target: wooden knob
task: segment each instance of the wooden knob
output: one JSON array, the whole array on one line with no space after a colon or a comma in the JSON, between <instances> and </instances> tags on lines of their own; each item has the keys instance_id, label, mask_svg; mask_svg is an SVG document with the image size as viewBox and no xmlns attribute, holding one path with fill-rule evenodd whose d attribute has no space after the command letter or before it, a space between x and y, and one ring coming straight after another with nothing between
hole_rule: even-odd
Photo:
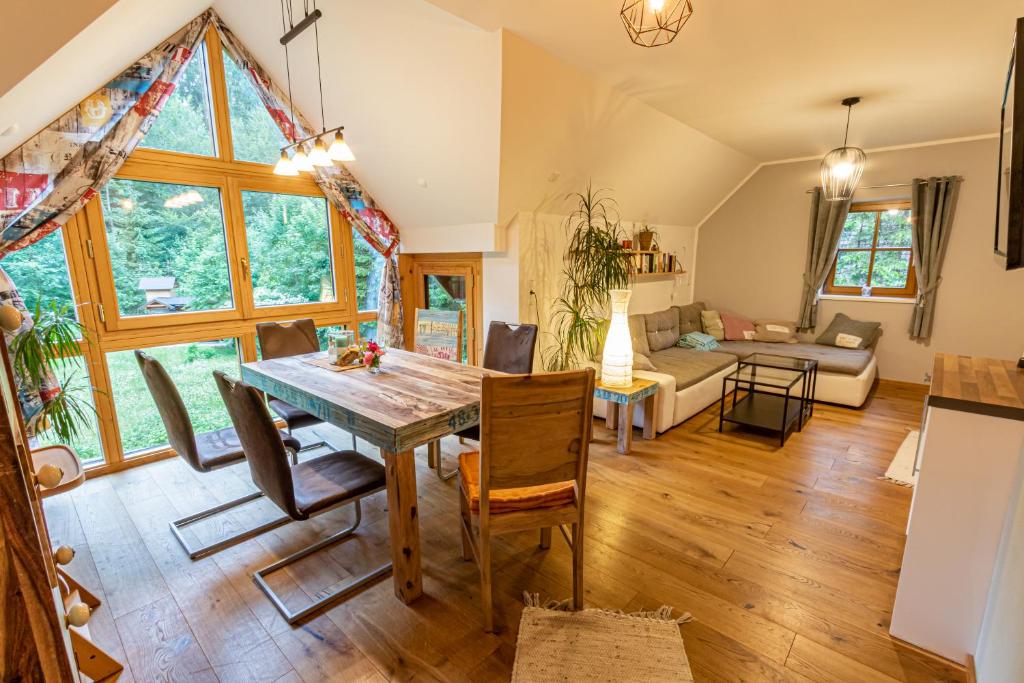
<instances>
[{"instance_id":1,"label":"wooden knob","mask_svg":"<svg viewBox=\"0 0 1024 683\"><path fill-rule=\"evenodd\" d=\"M80 602L73 605L68 609L66 618L67 622L70 626L80 627L85 625L89 621L91 614L90 608L84 602Z\"/></svg>"},{"instance_id":2,"label":"wooden knob","mask_svg":"<svg viewBox=\"0 0 1024 683\"><path fill-rule=\"evenodd\" d=\"M54 559L57 564L62 565L66 565L70 563L75 556L75 551L71 546L65 545L60 545L54 553Z\"/></svg>"},{"instance_id":3,"label":"wooden knob","mask_svg":"<svg viewBox=\"0 0 1024 683\"><path fill-rule=\"evenodd\" d=\"M40 467L36 474L36 480L38 484L44 488L52 488L60 483L64 475L63 470L57 466L49 463Z\"/></svg>"},{"instance_id":4,"label":"wooden knob","mask_svg":"<svg viewBox=\"0 0 1024 683\"><path fill-rule=\"evenodd\" d=\"M23 319L22 313L15 306L8 304L0 305L0 327L9 332L13 332L21 326Z\"/></svg>"}]
</instances>

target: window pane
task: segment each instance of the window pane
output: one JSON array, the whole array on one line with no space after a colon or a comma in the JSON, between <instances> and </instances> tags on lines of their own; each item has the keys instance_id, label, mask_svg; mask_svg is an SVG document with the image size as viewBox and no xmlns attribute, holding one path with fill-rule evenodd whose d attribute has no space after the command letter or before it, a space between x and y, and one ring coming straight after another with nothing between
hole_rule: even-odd
<instances>
[{"instance_id":1,"label":"window pane","mask_svg":"<svg viewBox=\"0 0 1024 683\"><path fill-rule=\"evenodd\" d=\"M248 79L226 52L222 53L230 114L230 122L232 135L233 155L236 160L270 164L274 164L278 160L281 148L286 144L285 138L261 101Z\"/></svg>"},{"instance_id":2,"label":"window pane","mask_svg":"<svg viewBox=\"0 0 1024 683\"><path fill-rule=\"evenodd\" d=\"M461 310L463 314L461 355L463 362L468 362L467 347L467 326L468 322L466 296L466 277L461 275L432 275L425 275L425 304L427 309L452 311Z\"/></svg>"},{"instance_id":3,"label":"window pane","mask_svg":"<svg viewBox=\"0 0 1024 683\"><path fill-rule=\"evenodd\" d=\"M245 191L242 196L255 305L261 307L292 304L335 301L328 210L326 198Z\"/></svg>"},{"instance_id":4,"label":"window pane","mask_svg":"<svg viewBox=\"0 0 1024 683\"><path fill-rule=\"evenodd\" d=\"M861 287L867 284L867 280L870 257L870 251L840 251L838 254L835 274L833 285L839 287Z\"/></svg>"},{"instance_id":5,"label":"window pane","mask_svg":"<svg viewBox=\"0 0 1024 683\"><path fill-rule=\"evenodd\" d=\"M190 343L144 349L161 362L175 384L187 409L196 434L230 426L230 421L212 376L213 370L221 370L237 378L239 374L239 359L236 338ZM126 454L167 444L167 435L153 399L143 378L132 350L107 353L107 360L113 391L113 396L123 448Z\"/></svg>"},{"instance_id":6,"label":"window pane","mask_svg":"<svg viewBox=\"0 0 1024 683\"><path fill-rule=\"evenodd\" d=\"M358 328L358 332L359 340L362 341L376 340L377 336L377 320L365 321L359 323Z\"/></svg>"},{"instance_id":7,"label":"window pane","mask_svg":"<svg viewBox=\"0 0 1024 683\"><path fill-rule=\"evenodd\" d=\"M62 360L54 365L53 369L63 389L71 397L83 405L83 411L87 417L87 422L81 426L78 438L68 445L75 449L83 463L88 464L101 462L104 458L99 433L98 423L95 411L91 380L85 366L84 360L81 356ZM39 445L48 445L61 443L51 429L37 435Z\"/></svg>"},{"instance_id":8,"label":"window pane","mask_svg":"<svg viewBox=\"0 0 1024 683\"><path fill-rule=\"evenodd\" d=\"M356 298L359 311L378 310L378 300L384 261L383 256L369 245L357 231L353 228L353 243L356 284Z\"/></svg>"},{"instance_id":9,"label":"window pane","mask_svg":"<svg viewBox=\"0 0 1024 683\"><path fill-rule=\"evenodd\" d=\"M140 145L147 148L209 156L216 156L211 111L212 111L205 44L202 44L181 74L179 81Z\"/></svg>"},{"instance_id":10,"label":"window pane","mask_svg":"<svg viewBox=\"0 0 1024 683\"><path fill-rule=\"evenodd\" d=\"M233 306L220 194L217 188L116 179L109 181L102 194L108 244L119 309L122 316L131 316L225 309Z\"/></svg>"},{"instance_id":11,"label":"window pane","mask_svg":"<svg viewBox=\"0 0 1024 683\"><path fill-rule=\"evenodd\" d=\"M40 241L6 256L0 264L14 283L23 298L28 309L34 312L38 304L45 310L50 309L53 302L77 314L73 297L67 260L63 244L62 231L57 229Z\"/></svg>"},{"instance_id":12,"label":"window pane","mask_svg":"<svg viewBox=\"0 0 1024 683\"><path fill-rule=\"evenodd\" d=\"M891 209L881 213L878 242L878 247L903 247L910 248L912 244L911 229L911 213L909 209Z\"/></svg>"},{"instance_id":13,"label":"window pane","mask_svg":"<svg viewBox=\"0 0 1024 683\"><path fill-rule=\"evenodd\" d=\"M872 276L872 287L891 288L902 288L906 287L911 251L880 251L876 252Z\"/></svg>"},{"instance_id":14,"label":"window pane","mask_svg":"<svg viewBox=\"0 0 1024 683\"><path fill-rule=\"evenodd\" d=\"M839 248L871 248L873 240L876 216L876 212L850 212L847 218L840 239Z\"/></svg>"}]
</instances>

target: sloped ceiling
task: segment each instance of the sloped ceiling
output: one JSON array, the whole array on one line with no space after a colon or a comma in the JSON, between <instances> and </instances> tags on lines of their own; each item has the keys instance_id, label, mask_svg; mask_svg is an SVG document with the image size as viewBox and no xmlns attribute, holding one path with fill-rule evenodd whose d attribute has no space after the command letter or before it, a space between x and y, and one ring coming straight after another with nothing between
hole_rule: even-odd
<instances>
[{"instance_id":1,"label":"sloped ceiling","mask_svg":"<svg viewBox=\"0 0 1024 683\"><path fill-rule=\"evenodd\" d=\"M1024 3L1019 0L985 0L978 2L919 0L693 0L694 14L673 44L649 50L629 42L618 15L622 0L428 0L487 29L508 28L577 67L722 142L761 161L821 154L841 143L845 113L838 103L844 96L859 95L865 99L854 111L850 142L871 148L993 133L998 129L998 106L1008 64L1015 17L1024 15Z\"/></svg>"}]
</instances>

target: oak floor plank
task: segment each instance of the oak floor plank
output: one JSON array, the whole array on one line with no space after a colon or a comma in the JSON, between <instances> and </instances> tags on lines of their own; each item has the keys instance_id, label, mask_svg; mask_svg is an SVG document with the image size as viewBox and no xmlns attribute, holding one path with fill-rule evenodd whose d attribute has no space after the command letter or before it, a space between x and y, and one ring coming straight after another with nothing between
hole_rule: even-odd
<instances>
[{"instance_id":1,"label":"oak floor plank","mask_svg":"<svg viewBox=\"0 0 1024 683\"><path fill-rule=\"evenodd\" d=\"M217 680L216 674L197 643L185 619L181 614L173 598L166 596L115 619L133 673L138 681L165 682L192 681L199 683Z\"/></svg>"}]
</instances>

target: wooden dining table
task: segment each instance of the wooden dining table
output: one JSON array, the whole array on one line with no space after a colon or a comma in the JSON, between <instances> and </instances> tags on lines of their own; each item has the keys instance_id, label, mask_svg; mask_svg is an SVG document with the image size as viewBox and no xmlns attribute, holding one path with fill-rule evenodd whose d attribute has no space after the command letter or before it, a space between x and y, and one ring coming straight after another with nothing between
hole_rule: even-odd
<instances>
[{"instance_id":1,"label":"wooden dining table","mask_svg":"<svg viewBox=\"0 0 1024 683\"><path fill-rule=\"evenodd\" d=\"M274 397L287 402L380 448L385 466L394 588L396 597L409 604L422 594L422 581L414 448L477 424L479 419L482 377L496 372L390 348L381 361L382 373L373 375L365 368L340 372L310 363L326 361L326 352L280 358L242 364L242 380Z\"/></svg>"}]
</instances>

